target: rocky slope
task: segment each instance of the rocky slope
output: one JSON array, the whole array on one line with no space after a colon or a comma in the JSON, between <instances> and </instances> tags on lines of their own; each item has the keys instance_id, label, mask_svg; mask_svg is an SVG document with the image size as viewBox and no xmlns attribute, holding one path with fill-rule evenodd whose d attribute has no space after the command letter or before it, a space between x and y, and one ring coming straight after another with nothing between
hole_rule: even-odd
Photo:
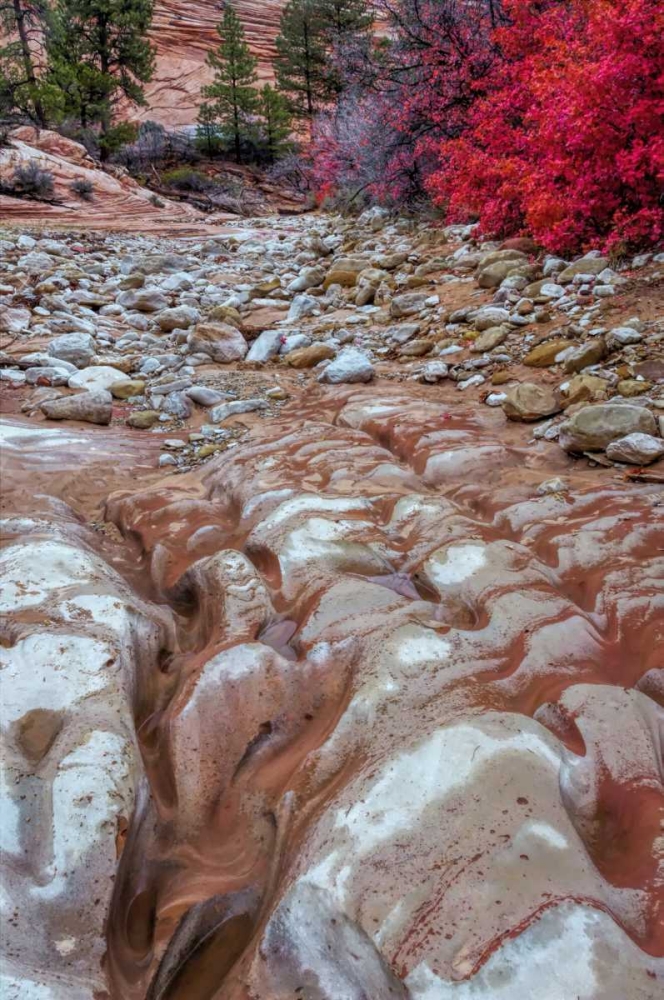
<instances>
[{"instance_id":1,"label":"rocky slope","mask_svg":"<svg viewBox=\"0 0 664 1000\"><path fill-rule=\"evenodd\" d=\"M9 144L0 149L0 182L11 183L13 174L17 167L32 163L52 175L54 183L53 197L48 200L31 200L0 194L0 219L6 224L28 224L50 223L66 227L92 225L96 229L124 229L133 222L148 230L200 228L204 217L189 205L154 197L148 189L142 187L120 168L114 168L110 171L102 170L87 153L83 146L52 131L21 127L12 131ZM90 197L83 199L72 190L72 183L85 180L91 187Z\"/></svg>"},{"instance_id":2,"label":"rocky slope","mask_svg":"<svg viewBox=\"0 0 664 1000\"><path fill-rule=\"evenodd\" d=\"M664 257L652 254L617 264L593 254L574 262L542 257L528 241L479 245L471 228L440 231L371 212L355 223L323 216L253 220L206 237L1 232L0 306L3 461L3 631L7 924L4 988L7 999L250 1000L395 998L657 1000L664 984L662 921L662 577L664 449Z\"/></svg>"},{"instance_id":3,"label":"rocky slope","mask_svg":"<svg viewBox=\"0 0 664 1000\"><path fill-rule=\"evenodd\" d=\"M211 74L205 62L207 52L219 42L216 28L221 18L223 6L216 0L198 0L194 4L176 0L157 0L151 37L156 49L157 60L154 78L146 90L148 107L139 111L136 117L157 121L168 127L190 125L196 121L201 87L211 81ZM235 7L243 23L250 47L259 60L259 77L269 79L280 14L283 6L282 0L239 0Z\"/></svg>"}]
</instances>

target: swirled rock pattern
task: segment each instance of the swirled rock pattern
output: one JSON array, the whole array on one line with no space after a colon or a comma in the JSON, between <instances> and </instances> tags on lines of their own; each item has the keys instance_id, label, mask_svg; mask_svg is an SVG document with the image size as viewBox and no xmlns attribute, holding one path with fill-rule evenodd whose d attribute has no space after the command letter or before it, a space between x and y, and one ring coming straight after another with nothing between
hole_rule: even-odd
<instances>
[{"instance_id":1,"label":"swirled rock pattern","mask_svg":"<svg viewBox=\"0 0 664 1000\"><path fill-rule=\"evenodd\" d=\"M134 793L141 774L131 707L141 661L152 663L169 619L143 604L97 550L93 539L65 504L42 496L33 503L30 516L9 511L2 524L0 612L5 643L0 655L3 682L2 735L5 759L2 837L6 862L3 873L6 896L2 994L9 1000L46 997L74 999L99 996L104 984L101 962L105 949L104 930L118 856L134 806Z\"/></svg>"},{"instance_id":2,"label":"swirled rock pattern","mask_svg":"<svg viewBox=\"0 0 664 1000\"><path fill-rule=\"evenodd\" d=\"M425 292L403 290L415 268L448 268L425 244L402 273L411 231L380 234L375 214L351 242L368 246L382 274L375 307L353 306L356 286L294 284L293 257L323 258L355 278L340 236L315 231L310 220L275 221L212 240L6 238L4 404L12 415L3 425L2 672L6 782L2 815L5 937L2 992L12 1000L344 1000L659 1000L664 983L663 882L664 523L660 472L654 464L635 473L594 451L578 459L480 395L473 352L459 328L495 321L500 304L453 270ZM109 367L117 371L109 426L47 421L44 405ZM659 326L630 316L633 326L619 368L650 393L641 418L660 428ZM563 418L620 407L610 358L602 370L559 385L555 370L525 375L574 398ZM513 331L480 368L506 386L530 345L512 313ZM254 359L219 362L197 342L209 323L253 343ZM358 354L374 382L329 385L307 366ZM60 357L63 337L84 333L96 364L80 369ZM192 330L162 331L159 318L175 309L202 316ZM436 358L420 368L418 339ZM435 287L450 298L445 320Z\"/></svg>"},{"instance_id":3,"label":"swirled rock pattern","mask_svg":"<svg viewBox=\"0 0 664 1000\"><path fill-rule=\"evenodd\" d=\"M168 679L142 707L137 723L151 795L141 800L121 863L110 920L109 968L115 996L311 997L523 997L546 985L550 998L657 997L662 987L661 883L662 737L662 517L656 492L606 486L538 497L520 482L520 451L487 439L477 418L448 414L394 392L381 398L366 390L325 395L321 395L256 438L253 445L214 461L197 496L173 498L160 489L113 502L110 513L123 531L141 539L159 595L180 615L177 649L162 670ZM201 934L185 913L216 906ZM175 931L178 962L166 946Z\"/></svg>"}]
</instances>

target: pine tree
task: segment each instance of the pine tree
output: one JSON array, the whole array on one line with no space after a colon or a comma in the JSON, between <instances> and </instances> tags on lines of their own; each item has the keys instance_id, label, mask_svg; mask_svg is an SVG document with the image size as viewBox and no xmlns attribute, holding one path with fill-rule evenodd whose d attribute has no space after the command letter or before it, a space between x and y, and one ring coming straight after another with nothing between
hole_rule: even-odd
<instances>
[{"instance_id":1,"label":"pine tree","mask_svg":"<svg viewBox=\"0 0 664 1000\"><path fill-rule=\"evenodd\" d=\"M288 96L292 112L298 117L311 119L327 97L327 86L325 80L325 53L324 23L319 13L319 0L289 0L281 14L280 31L276 41L277 54L274 64L278 88Z\"/></svg>"},{"instance_id":2,"label":"pine tree","mask_svg":"<svg viewBox=\"0 0 664 1000\"><path fill-rule=\"evenodd\" d=\"M115 143L128 132L126 125L113 125L113 114L119 103L124 102L142 106L146 104L143 85L151 79L154 67L154 50L147 38L153 15L153 0L55 0L53 24L47 44L52 77L61 87L66 97L67 111L78 119L84 128L97 123L101 130L100 147L103 160Z\"/></svg>"},{"instance_id":3,"label":"pine tree","mask_svg":"<svg viewBox=\"0 0 664 1000\"><path fill-rule=\"evenodd\" d=\"M47 124L41 82L38 78L34 60L34 51L38 47L48 14L47 0L4 0L0 5L0 110L7 112L17 112L28 117L39 126Z\"/></svg>"},{"instance_id":4,"label":"pine tree","mask_svg":"<svg viewBox=\"0 0 664 1000\"><path fill-rule=\"evenodd\" d=\"M215 71L214 82L202 90L208 107L212 108L215 120L224 135L229 136L234 147L236 162L241 162L243 140L251 136L254 128L253 117L257 109L257 93L255 89L257 61L253 56L245 39L244 29L232 5L227 2L222 21L217 28L221 44L208 54L207 62Z\"/></svg>"},{"instance_id":5,"label":"pine tree","mask_svg":"<svg viewBox=\"0 0 664 1000\"><path fill-rule=\"evenodd\" d=\"M367 55L371 42L373 19L367 0L318 0L317 9L321 20L324 43L329 53L324 74L327 100L337 100L345 88L349 65L353 65L361 54Z\"/></svg>"},{"instance_id":6,"label":"pine tree","mask_svg":"<svg viewBox=\"0 0 664 1000\"><path fill-rule=\"evenodd\" d=\"M198 147L210 157L214 155L219 150L219 127L216 120L216 112L213 106L205 103L200 106L197 119L197 128L196 137Z\"/></svg>"},{"instance_id":7,"label":"pine tree","mask_svg":"<svg viewBox=\"0 0 664 1000\"><path fill-rule=\"evenodd\" d=\"M270 163L274 163L286 153L291 146L292 119L287 100L284 95L266 83L260 92L258 109L261 120L262 143Z\"/></svg>"},{"instance_id":8,"label":"pine tree","mask_svg":"<svg viewBox=\"0 0 664 1000\"><path fill-rule=\"evenodd\" d=\"M335 44L341 43L354 36L367 34L371 30L373 22L373 17L366 0L318 0L317 6L322 24L322 29L328 43Z\"/></svg>"}]
</instances>

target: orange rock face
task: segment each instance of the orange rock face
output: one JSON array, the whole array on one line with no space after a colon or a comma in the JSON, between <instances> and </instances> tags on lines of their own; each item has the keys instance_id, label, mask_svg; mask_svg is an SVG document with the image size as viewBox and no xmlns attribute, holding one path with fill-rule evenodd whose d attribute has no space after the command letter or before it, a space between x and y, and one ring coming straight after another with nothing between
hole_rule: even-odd
<instances>
[{"instance_id":1,"label":"orange rock face","mask_svg":"<svg viewBox=\"0 0 664 1000\"><path fill-rule=\"evenodd\" d=\"M149 106L139 110L138 117L143 120L150 119L169 126L183 126L195 122L199 103L201 87L210 82L211 74L206 64L206 53L219 42L216 28L222 16L222 5L216 0L198 0L194 4L184 0L157 0L152 35L157 52L157 62L154 78L146 91ZM252 50L259 60L259 76L266 79L271 76L271 63L283 0L240 0L234 5L245 27L247 38Z\"/></svg>"}]
</instances>

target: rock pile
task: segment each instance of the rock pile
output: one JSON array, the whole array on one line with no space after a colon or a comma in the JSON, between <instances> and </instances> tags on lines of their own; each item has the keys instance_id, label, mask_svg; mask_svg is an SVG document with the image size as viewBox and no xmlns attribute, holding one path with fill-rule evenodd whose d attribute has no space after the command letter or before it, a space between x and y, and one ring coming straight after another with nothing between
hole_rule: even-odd
<instances>
[{"instance_id":1,"label":"rock pile","mask_svg":"<svg viewBox=\"0 0 664 1000\"><path fill-rule=\"evenodd\" d=\"M52 391L38 402L46 417L98 421L102 411L90 405L90 394L111 393L113 413L134 428L179 429L202 408L213 408L213 425L240 412L224 406L256 397L249 373L263 372L261 396L267 407L251 411L268 416L288 394L280 379L336 385L390 378L463 391L478 404L501 407L510 421L549 421L537 435L556 441L570 454L594 454L621 438L609 431L589 435L576 430L592 417L580 415L591 406L598 422L624 405L624 436L644 432L659 440L664 409L664 321L661 314L628 315L635 288L655 282L664 262L664 254L643 256L618 267L596 251L572 262L541 254L527 239L508 246L478 242L473 227L432 228L371 211L353 222L331 217L255 220L225 235L184 239L82 235L30 236L6 232L1 239L5 268L0 289L0 332L6 334L10 351L0 356L0 378L13 386ZM612 447L608 460L628 464L657 461L657 448ZM82 403L62 402L73 391L89 394Z\"/></svg>"}]
</instances>

